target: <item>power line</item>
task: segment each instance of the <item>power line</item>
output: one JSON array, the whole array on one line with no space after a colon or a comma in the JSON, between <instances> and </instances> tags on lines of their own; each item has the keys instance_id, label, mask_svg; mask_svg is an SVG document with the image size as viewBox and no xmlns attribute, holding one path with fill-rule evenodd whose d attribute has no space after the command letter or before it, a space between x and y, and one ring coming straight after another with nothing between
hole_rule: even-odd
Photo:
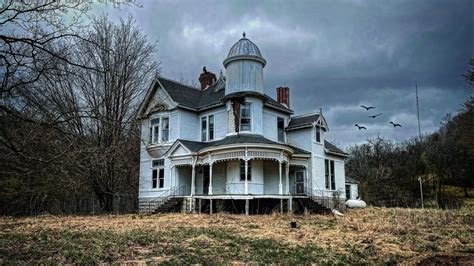
<instances>
[{"instance_id":1,"label":"power line","mask_svg":"<svg viewBox=\"0 0 474 266\"><path fill-rule=\"evenodd\" d=\"M417 114L418 124L419 138L420 142L422 140L421 133L420 121L419 106L419 101L418 94L417 83L415 83L416 93L416 100Z\"/></svg>"}]
</instances>

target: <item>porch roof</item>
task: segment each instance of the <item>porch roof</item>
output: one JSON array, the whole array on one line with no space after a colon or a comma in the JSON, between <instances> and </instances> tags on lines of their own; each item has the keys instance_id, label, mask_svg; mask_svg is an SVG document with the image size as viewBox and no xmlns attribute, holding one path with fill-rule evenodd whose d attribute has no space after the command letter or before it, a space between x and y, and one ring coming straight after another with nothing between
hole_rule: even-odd
<instances>
[{"instance_id":1,"label":"porch roof","mask_svg":"<svg viewBox=\"0 0 474 266\"><path fill-rule=\"evenodd\" d=\"M200 142L178 139L178 141L185 146L192 152L198 152L203 149L212 147L216 147L224 145L239 144L269 144L280 145L285 146L290 148L297 154L311 154L308 151L295 147L291 145L280 143L267 139L261 135L253 134L240 134L236 135L229 136L223 139L211 142Z\"/></svg>"}]
</instances>

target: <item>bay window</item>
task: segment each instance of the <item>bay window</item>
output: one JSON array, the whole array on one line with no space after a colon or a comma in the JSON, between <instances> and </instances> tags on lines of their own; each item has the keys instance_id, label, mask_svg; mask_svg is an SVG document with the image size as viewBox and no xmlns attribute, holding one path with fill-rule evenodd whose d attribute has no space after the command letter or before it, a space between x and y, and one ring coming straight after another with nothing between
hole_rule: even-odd
<instances>
[{"instance_id":1,"label":"bay window","mask_svg":"<svg viewBox=\"0 0 474 266\"><path fill-rule=\"evenodd\" d=\"M163 142L167 142L169 139L169 118L167 117L162 117L161 120L162 120L161 137L161 141Z\"/></svg>"},{"instance_id":2,"label":"bay window","mask_svg":"<svg viewBox=\"0 0 474 266\"><path fill-rule=\"evenodd\" d=\"M169 141L169 117L159 117L157 118L151 119L150 131L150 135L149 142L152 144L165 143Z\"/></svg>"}]
</instances>

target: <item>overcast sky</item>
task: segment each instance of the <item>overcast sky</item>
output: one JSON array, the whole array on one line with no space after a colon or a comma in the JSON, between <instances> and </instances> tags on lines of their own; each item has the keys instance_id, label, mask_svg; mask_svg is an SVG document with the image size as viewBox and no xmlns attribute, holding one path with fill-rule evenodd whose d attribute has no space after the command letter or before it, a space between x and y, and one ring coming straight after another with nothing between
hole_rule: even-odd
<instances>
[{"instance_id":1,"label":"overcast sky","mask_svg":"<svg viewBox=\"0 0 474 266\"><path fill-rule=\"evenodd\" d=\"M322 107L330 129L329 138L343 148L378 135L400 141L417 135L415 82L419 89L421 125L422 132L428 133L437 129L446 113L455 113L474 90L468 88L461 75L468 69L469 58L473 57L473 1L300 1L153 1L137 0L144 7L103 8L93 13L106 12L114 19L131 15L151 41L158 41L157 61L161 62L162 75L174 79L185 79L196 83L203 66L217 75L221 69L226 73L222 63L232 45L246 32L248 38L257 44L267 62L264 72L264 84L266 93L275 98L275 88L282 85L290 87L290 104L296 115L315 111ZM369 112L361 108L360 104L377 106ZM368 131L358 131L354 123L366 126ZM376 119L367 118L369 114L375 114L380 112L384 114ZM399 123L404 127L394 129L388 121Z\"/></svg>"}]
</instances>

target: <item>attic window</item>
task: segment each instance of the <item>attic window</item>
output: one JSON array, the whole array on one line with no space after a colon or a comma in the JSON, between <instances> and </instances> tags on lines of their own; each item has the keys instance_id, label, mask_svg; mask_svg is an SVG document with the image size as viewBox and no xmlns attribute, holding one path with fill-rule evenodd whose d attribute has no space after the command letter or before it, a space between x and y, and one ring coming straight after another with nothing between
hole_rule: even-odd
<instances>
[{"instance_id":1,"label":"attic window","mask_svg":"<svg viewBox=\"0 0 474 266\"><path fill-rule=\"evenodd\" d=\"M321 128L320 126L316 126L315 129L315 138L316 142L321 143Z\"/></svg>"}]
</instances>

